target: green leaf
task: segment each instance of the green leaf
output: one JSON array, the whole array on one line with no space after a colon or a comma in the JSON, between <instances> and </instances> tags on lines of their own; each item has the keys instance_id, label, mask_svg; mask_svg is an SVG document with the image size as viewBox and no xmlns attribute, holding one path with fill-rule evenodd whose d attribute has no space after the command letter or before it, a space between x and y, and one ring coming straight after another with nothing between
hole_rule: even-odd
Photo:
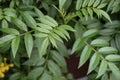
<instances>
[{"instance_id":1,"label":"green leaf","mask_svg":"<svg viewBox=\"0 0 120 80\"><path fill-rule=\"evenodd\" d=\"M83 37L86 38L90 38L95 36L96 34L97 36L98 30L96 29L89 29L88 31L84 32Z\"/></svg>"},{"instance_id":2,"label":"green leaf","mask_svg":"<svg viewBox=\"0 0 120 80\"><path fill-rule=\"evenodd\" d=\"M58 30L56 29L55 28L54 32L61 37L66 40L68 40L66 36L62 33L63 32ZM60 40L60 42L61 42L61 41ZM62 42L63 42L63 41L62 40Z\"/></svg>"},{"instance_id":3,"label":"green leaf","mask_svg":"<svg viewBox=\"0 0 120 80\"><path fill-rule=\"evenodd\" d=\"M59 0L59 9L62 10L64 5L66 1L67 0Z\"/></svg>"},{"instance_id":4,"label":"green leaf","mask_svg":"<svg viewBox=\"0 0 120 80\"><path fill-rule=\"evenodd\" d=\"M96 7L100 4L101 0L96 0L93 5L93 7Z\"/></svg>"},{"instance_id":5,"label":"green leaf","mask_svg":"<svg viewBox=\"0 0 120 80\"><path fill-rule=\"evenodd\" d=\"M10 3L9 7L12 8L14 8L15 4L14 0L12 0Z\"/></svg>"},{"instance_id":6,"label":"green leaf","mask_svg":"<svg viewBox=\"0 0 120 80\"><path fill-rule=\"evenodd\" d=\"M79 69L89 58L91 54L92 50L91 46L87 45L86 45L83 50L80 57L79 66L78 65Z\"/></svg>"},{"instance_id":7,"label":"green leaf","mask_svg":"<svg viewBox=\"0 0 120 80\"><path fill-rule=\"evenodd\" d=\"M79 22L77 22L74 27L75 31L74 35L75 33L75 39L78 39L80 36L81 38L85 30L83 25Z\"/></svg>"},{"instance_id":8,"label":"green leaf","mask_svg":"<svg viewBox=\"0 0 120 80\"><path fill-rule=\"evenodd\" d=\"M45 19L52 23L56 26L58 26L58 23L52 18L48 16L45 16ZM63 1L62 0L62 2L63 2Z\"/></svg>"},{"instance_id":9,"label":"green leaf","mask_svg":"<svg viewBox=\"0 0 120 80\"><path fill-rule=\"evenodd\" d=\"M94 4L95 0L90 0L88 4L88 6L92 6Z\"/></svg>"},{"instance_id":10,"label":"green leaf","mask_svg":"<svg viewBox=\"0 0 120 80\"><path fill-rule=\"evenodd\" d=\"M4 8L3 11L5 12L9 12L16 13L16 10L12 8Z\"/></svg>"},{"instance_id":11,"label":"green leaf","mask_svg":"<svg viewBox=\"0 0 120 80\"><path fill-rule=\"evenodd\" d=\"M36 13L38 17L43 17L45 15L37 8L33 8L35 9L35 13Z\"/></svg>"},{"instance_id":12,"label":"green leaf","mask_svg":"<svg viewBox=\"0 0 120 80\"><path fill-rule=\"evenodd\" d=\"M107 55L105 58L106 60L111 61L120 61L120 55L116 55L112 54L111 55Z\"/></svg>"},{"instance_id":13,"label":"green leaf","mask_svg":"<svg viewBox=\"0 0 120 80\"><path fill-rule=\"evenodd\" d=\"M4 17L3 14L3 10L1 8L0 11L0 19L1 21Z\"/></svg>"},{"instance_id":14,"label":"green leaf","mask_svg":"<svg viewBox=\"0 0 120 80\"><path fill-rule=\"evenodd\" d=\"M75 31L71 26L67 25L60 25L59 27L64 29L67 30L75 32L73 31Z\"/></svg>"},{"instance_id":15,"label":"green leaf","mask_svg":"<svg viewBox=\"0 0 120 80\"><path fill-rule=\"evenodd\" d=\"M69 34L64 28L59 27L56 29L60 31L70 39L70 35Z\"/></svg>"},{"instance_id":16,"label":"green leaf","mask_svg":"<svg viewBox=\"0 0 120 80\"><path fill-rule=\"evenodd\" d=\"M116 44L114 39L113 38L110 42L110 46L116 48L117 50ZM119 52L119 49L118 50Z\"/></svg>"},{"instance_id":17,"label":"green leaf","mask_svg":"<svg viewBox=\"0 0 120 80\"><path fill-rule=\"evenodd\" d=\"M113 80L119 80L111 71L110 75L110 79Z\"/></svg>"},{"instance_id":18,"label":"green leaf","mask_svg":"<svg viewBox=\"0 0 120 80\"><path fill-rule=\"evenodd\" d=\"M84 44L85 44L83 39L82 38L78 38L73 45L72 52L73 53L78 50L82 48Z\"/></svg>"},{"instance_id":19,"label":"green leaf","mask_svg":"<svg viewBox=\"0 0 120 80\"><path fill-rule=\"evenodd\" d=\"M52 18L52 22L50 17L50 19L46 19L45 15L44 17L40 18L37 19L44 24L48 25L52 27L54 27L58 26L55 22L53 23L54 20Z\"/></svg>"},{"instance_id":20,"label":"green leaf","mask_svg":"<svg viewBox=\"0 0 120 80\"><path fill-rule=\"evenodd\" d=\"M108 54L117 53L118 52L115 48L111 47L103 47L99 49L98 52L102 54Z\"/></svg>"},{"instance_id":21,"label":"green leaf","mask_svg":"<svg viewBox=\"0 0 120 80\"><path fill-rule=\"evenodd\" d=\"M68 80L63 76L54 76L52 80Z\"/></svg>"},{"instance_id":22,"label":"green leaf","mask_svg":"<svg viewBox=\"0 0 120 80\"><path fill-rule=\"evenodd\" d=\"M109 67L112 72L112 73L116 78L116 80L119 80L120 78L120 71L118 67L113 63L108 63Z\"/></svg>"},{"instance_id":23,"label":"green leaf","mask_svg":"<svg viewBox=\"0 0 120 80\"><path fill-rule=\"evenodd\" d=\"M32 52L33 46L33 38L31 34L30 33L26 33L24 37L24 40L27 53L29 58L30 58Z\"/></svg>"},{"instance_id":24,"label":"green leaf","mask_svg":"<svg viewBox=\"0 0 120 80\"><path fill-rule=\"evenodd\" d=\"M108 65L107 61L104 60L103 59L100 65L100 66L97 77L98 78L101 76L107 71L107 67Z\"/></svg>"},{"instance_id":25,"label":"green leaf","mask_svg":"<svg viewBox=\"0 0 120 80\"><path fill-rule=\"evenodd\" d=\"M115 36L115 40L114 45L115 43L115 48L117 48L120 53L120 40L119 42L120 38L120 34L116 34Z\"/></svg>"},{"instance_id":26,"label":"green leaf","mask_svg":"<svg viewBox=\"0 0 120 80\"><path fill-rule=\"evenodd\" d=\"M20 78L21 77L21 73L19 72L15 72L17 73L12 74L9 79L10 80L14 80L15 79L16 80Z\"/></svg>"},{"instance_id":27,"label":"green leaf","mask_svg":"<svg viewBox=\"0 0 120 80\"><path fill-rule=\"evenodd\" d=\"M0 9L0 15L4 12L2 11L4 10Z\"/></svg>"},{"instance_id":28,"label":"green leaf","mask_svg":"<svg viewBox=\"0 0 120 80\"><path fill-rule=\"evenodd\" d=\"M27 27L25 23L19 19L18 18L14 18L12 17L11 19L12 23L13 23L19 28L25 31L27 31Z\"/></svg>"},{"instance_id":29,"label":"green leaf","mask_svg":"<svg viewBox=\"0 0 120 80\"><path fill-rule=\"evenodd\" d=\"M99 10L100 9L94 8L93 7L93 11L97 14L98 18L102 17L102 15Z\"/></svg>"},{"instance_id":30,"label":"green leaf","mask_svg":"<svg viewBox=\"0 0 120 80\"><path fill-rule=\"evenodd\" d=\"M47 37L49 35L45 33L36 33L34 34L33 35L33 36L40 37Z\"/></svg>"},{"instance_id":31,"label":"green leaf","mask_svg":"<svg viewBox=\"0 0 120 80\"><path fill-rule=\"evenodd\" d=\"M99 9L104 8L107 4L108 3L104 3L100 4L97 8Z\"/></svg>"},{"instance_id":32,"label":"green leaf","mask_svg":"<svg viewBox=\"0 0 120 80\"><path fill-rule=\"evenodd\" d=\"M58 41L56 41L57 43L57 47L58 45L57 51L63 56L67 57L68 55L68 51L65 45L65 44L62 43Z\"/></svg>"},{"instance_id":33,"label":"green leaf","mask_svg":"<svg viewBox=\"0 0 120 80\"><path fill-rule=\"evenodd\" d=\"M82 10L83 15L85 16L86 20L88 20L88 13L86 9L84 7Z\"/></svg>"},{"instance_id":34,"label":"green leaf","mask_svg":"<svg viewBox=\"0 0 120 80\"><path fill-rule=\"evenodd\" d=\"M45 59L43 58L38 58L39 54L37 53L33 53L31 56L31 58L24 62L22 65L30 66L34 66L32 67L37 66L41 66L45 63Z\"/></svg>"},{"instance_id":35,"label":"green leaf","mask_svg":"<svg viewBox=\"0 0 120 80\"><path fill-rule=\"evenodd\" d=\"M107 42L111 40L112 37L110 36L100 36L99 39L102 39L107 41Z\"/></svg>"},{"instance_id":36,"label":"green leaf","mask_svg":"<svg viewBox=\"0 0 120 80\"><path fill-rule=\"evenodd\" d=\"M86 7L88 5L89 1L88 0L84 0L83 4L82 2L82 7Z\"/></svg>"},{"instance_id":37,"label":"green leaf","mask_svg":"<svg viewBox=\"0 0 120 80\"><path fill-rule=\"evenodd\" d=\"M119 5L117 5L120 4L116 2L113 4L113 8L111 13L113 14L114 13L118 12L120 9L119 10ZM117 6L114 6L115 5ZM116 3L117 3L117 4L116 4Z\"/></svg>"},{"instance_id":38,"label":"green leaf","mask_svg":"<svg viewBox=\"0 0 120 80\"><path fill-rule=\"evenodd\" d=\"M17 37L13 39L11 45L13 56L15 58L17 50L18 50L20 42L20 37Z\"/></svg>"},{"instance_id":39,"label":"green leaf","mask_svg":"<svg viewBox=\"0 0 120 80\"><path fill-rule=\"evenodd\" d=\"M58 65L51 60L49 60L48 63L48 69L52 72L54 76L60 76L61 75L61 71Z\"/></svg>"},{"instance_id":40,"label":"green leaf","mask_svg":"<svg viewBox=\"0 0 120 80\"><path fill-rule=\"evenodd\" d=\"M37 23L38 26L45 29L52 30L53 28L51 26L41 23Z\"/></svg>"},{"instance_id":41,"label":"green leaf","mask_svg":"<svg viewBox=\"0 0 120 80\"><path fill-rule=\"evenodd\" d=\"M26 78L27 80L26 75L22 75L21 77L20 75L20 80L26 80Z\"/></svg>"},{"instance_id":42,"label":"green leaf","mask_svg":"<svg viewBox=\"0 0 120 80\"><path fill-rule=\"evenodd\" d=\"M9 16L3 16L3 19L4 17L7 21L11 22L11 17Z\"/></svg>"},{"instance_id":43,"label":"green leaf","mask_svg":"<svg viewBox=\"0 0 120 80\"><path fill-rule=\"evenodd\" d=\"M41 43L40 54L39 52L40 56L41 58L46 52L47 48L49 44L49 42L48 38L45 38L42 44Z\"/></svg>"},{"instance_id":44,"label":"green leaf","mask_svg":"<svg viewBox=\"0 0 120 80\"><path fill-rule=\"evenodd\" d=\"M45 71L41 77L40 76L39 80L52 80L52 76L47 73L49 72Z\"/></svg>"},{"instance_id":45,"label":"green leaf","mask_svg":"<svg viewBox=\"0 0 120 80\"><path fill-rule=\"evenodd\" d=\"M51 36L55 39L63 43L63 41L56 33L52 32L51 34L50 32L50 36ZM66 38L66 37L65 36L65 38Z\"/></svg>"},{"instance_id":46,"label":"green leaf","mask_svg":"<svg viewBox=\"0 0 120 80\"><path fill-rule=\"evenodd\" d=\"M86 74L88 74L94 70L98 65L100 60L100 58L98 54L99 53L94 53L90 60L88 71L88 73Z\"/></svg>"},{"instance_id":47,"label":"green leaf","mask_svg":"<svg viewBox=\"0 0 120 80\"><path fill-rule=\"evenodd\" d=\"M10 42L13 40L9 40L9 41L4 42L6 43L0 44L1 49L0 47L0 53L5 53L10 50ZM14 39L14 38L13 37L13 39Z\"/></svg>"},{"instance_id":48,"label":"green leaf","mask_svg":"<svg viewBox=\"0 0 120 80\"><path fill-rule=\"evenodd\" d=\"M41 53L40 54L41 50L41 46L43 45L41 45L43 42L45 38L41 37L40 38L36 37L35 38L35 43L37 47L38 52L39 56L38 54L39 57ZM32 56L31 55L31 57L32 57Z\"/></svg>"},{"instance_id":49,"label":"green leaf","mask_svg":"<svg viewBox=\"0 0 120 80\"><path fill-rule=\"evenodd\" d=\"M28 79L32 80L30 79L35 80L44 72L42 71L45 70L41 67L37 67L39 68L36 68L30 71L27 77L28 77Z\"/></svg>"},{"instance_id":50,"label":"green leaf","mask_svg":"<svg viewBox=\"0 0 120 80\"><path fill-rule=\"evenodd\" d=\"M44 28L36 27L34 29L40 32L46 33L50 33L50 31Z\"/></svg>"},{"instance_id":51,"label":"green leaf","mask_svg":"<svg viewBox=\"0 0 120 80\"><path fill-rule=\"evenodd\" d=\"M76 10L79 10L81 8L83 0L77 0L76 5Z\"/></svg>"},{"instance_id":52,"label":"green leaf","mask_svg":"<svg viewBox=\"0 0 120 80\"><path fill-rule=\"evenodd\" d=\"M2 28L8 28L8 23L4 18L2 21Z\"/></svg>"},{"instance_id":53,"label":"green leaf","mask_svg":"<svg viewBox=\"0 0 120 80\"><path fill-rule=\"evenodd\" d=\"M19 34L18 30L17 30L13 28L1 28L0 31L11 34L19 35Z\"/></svg>"},{"instance_id":54,"label":"green leaf","mask_svg":"<svg viewBox=\"0 0 120 80\"><path fill-rule=\"evenodd\" d=\"M113 35L115 32L115 30L113 29L103 29L99 31L99 34L105 36Z\"/></svg>"},{"instance_id":55,"label":"green leaf","mask_svg":"<svg viewBox=\"0 0 120 80\"><path fill-rule=\"evenodd\" d=\"M4 43L13 39L17 36L14 35L7 35L0 38L0 45Z\"/></svg>"},{"instance_id":56,"label":"green leaf","mask_svg":"<svg viewBox=\"0 0 120 80\"><path fill-rule=\"evenodd\" d=\"M99 10L100 13L107 19L111 22L112 22L109 15L104 11L103 10Z\"/></svg>"},{"instance_id":57,"label":"green leaf","mask_svg":"<svg viewBox=\"0 0 120 80\"><path fill-rule=\"evenodd\" d=\"M33 28L36 27L36 22L32 16L27 12L21 12L21 14L23 18L29 27Z\"/></svg>"},{"instance_id":58,"label":"green leaf","mask_svg":"<svg viewBox=\"0 0 120 80\"><path fill-rule=\"evenodd\" d=\"M102 77L101 80L109 80L108 77L109 76L105 73Z\"/></svg>"},{"instance_id":59,"label":"green leaf","mask_svg":"<svg viewBox=\"0 0 120 80\"><path fill-rule=\"evenodd\" d=\"M5 10L7 11L3 10L5 11L4 14L5 15L9 17L18 17L15 15L17 14L11 11Z\"/></svg>"},{"instance_id":60,"label":"green leaf","mask_svg":"<svg viewBox=\"0 0 120 80\"><path fill-rule=\"evenodd\" d=\"M64 72L68 72L66 71L67 69L67 65L65 60L63 56L61 55L56 51L51 51L50 53L53 60L55 60L58 65L62 68Z\"/></svg>"},{"instance_id":61,"label":"green leaf","mask_svg":"<svg viewBox=\"0 0 120 80\"><path fill-rule=\"evenodd\" d=\"M113 28L111 29L118 28L120 24L120 21L116 20L113 20L115 21L112 21L112 23L108 22L103 26L107 28Z\"/></svg>"},{"instance_id":62,"label":"green leaf","mask_svg":"<svg viewBox=\"0 0 120 80\"><path fill-rule=\"evenodd\" d=\"M48 36L49 40L51 43L53 47L57 48L57 45L55 40L52 36Z\"/></svg>"},{"instance_id":63,"label":"green leaf","mask_svg":"<svg viewBox=\"0 0 120 80\"><path fill-rule=\"evenodd\" d=\"M37 18L37 14L34 13L36 12L30 11L24 11L27 13L32 17L33 17L33 20L35 15ZM25 21L24 18L23 20Z\"/></svg>"},{"instance_id":64,"label":"green leaf","mask_svg":"<svg viewBox=\"0 0 120 80\"><path fill-rule=\"evenodd\" d=\"M88 29L95 29L93 28L99 29L101 25L101 23L97 21L94 21L89 24L87 26Z\"/></svg>"},{"instance_id":65,"label":"green leaf","mask_svg":"<svg viewBox=\"0 0 120 80\"><path fill-rule=\"evenodd\" d=\"M87 10L91 18L93 18L93 10L89 7L88 6Z\"/></svg>"},{"instance_id":66,"label":"green leaf","mask_svg":"<svg viewBox=\"0 0 120 80\"><path fill-rule=\"evenodd\" d=\"M68 9L71 5L72 4L72 0L67 0L64 5L64 7L63 5L64 10L68 10Z\"/></svg>"},{"instance_id":67,"label":"green leaf","mask_svg":"<svg viewBox=\"0 0 120 80\"><path fill-rule=\"evenodd\" d=\"M96 39L92 41L91 44L92 46L99 47L109 46L109 44L106 40L102 39Z\"/></svg>"},{"instance_id":68,"label":"green leaf","mask_svg":"<svg viewBox=\"0 0 120 80\"><path fill-rule=\"evenodd\" d=\"M111 0L107 7L107 12L111 10L111 5L113 8L114 0Z\"/></svg>"},{"instance_id":69,"label":"green leaf","mask_svg":"<svg viewBox=\"0 0 120 80\"><path fill-rule=\"evenodd\" d=\"M76 14L76 16L77 14L79 18L82 19L83 17L83 15L81 11L77 11Z\"/></svg>"}]
</instances>

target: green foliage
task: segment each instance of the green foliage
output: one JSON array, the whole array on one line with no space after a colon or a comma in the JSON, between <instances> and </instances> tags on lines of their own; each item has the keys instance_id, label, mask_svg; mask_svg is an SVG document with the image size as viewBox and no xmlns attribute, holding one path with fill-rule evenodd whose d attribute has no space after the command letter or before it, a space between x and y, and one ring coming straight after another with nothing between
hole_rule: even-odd
<instances>
[{"instance_id":1,"label":"green foliage","mask_svg":"<svg viewBox=\"0 0 120 80\"><path fill-rule=\"evenodd\" d=\"M83 14L84 17L85 15L86 20L88 20L88 16L91 16L89 17L93 18L93 13L96 13L98 17L104 16L104 17L110 21L111 21L111 20L108 14L103 10L101 9L104 8L106 6L106 2L103 2L99 0L94 1L96 0L83 0L85 1L81 0L77 0L76 9L77 10L78 10L77 14L78 12L78 15L82 14ZM80 13L79 11L80 10ZM82 15L81 15L81 16L82 16Z\"/></svg>"},{"instance_id":2,"label":"green foliage","mask_svg":"<svg viewBox=\"0 0 120 80\"><path fill-rule=\"evenodd\" d=\"M86 45L81 54L79 65L80 68L89 58L92 51L92 50L91 46L87 45Z\"/></svg>"},{"instance_id":3,"label":"green foliage","mask_svg":"<svg viewBox=\"0 0 120 80\"><path fill-rule=\"evenodd\" d=\"M90 62L88 72L89 73L95 69L98 65L99 64L100 58L98 54L99 53L94 53L90 60Z\"/></svg>"},{"instance_id":4,"label":"green foliage","mask_svg":"<svg viewBox=\"0 0 120 80\"><path fill-rule=\"evenodd\" d=\"M10 62L14 63L15 67L13 68L5 75L4 80L63 80L74 79L70 76L70 77L63 75L64 73L70 75L68 71L66 62L65 57L69 57L69 54L79 53L80 59L79 63L78 68L80 68L89 60L88 73L88 78L91 80L119 80L120 78L120 22L120 18L119 14L120 10L120 0L55 0L17 0L0 0L0 38L0 63L3 57L7 57ZM71 52L67 51L72 48Z\"/></svg>"},{"instance_id":5,"label":"green foliage","mask_svg":"<svg viewBox=\"0 0 120 80\"><path fill-rule=\"evenodd\" d=\"M119 54L117 48L119 41L118 40L119 37L118 36L115 42L116 34L118 34L119 29L118 31L117 28L118 30L118 25L117 21L113 21L113 23L107 22L106 24L102 24L98 21L95 19L89 19L89 21L84 22L85 20L84 18L82 22L82 19L81 22L86 29L89 29L86 31L84 31L80 37L80 39L85 39L85 40L81 42L84 43L86 45L87 45L91 46L92 52L95 52L90 54L93 54L89 56L90 60L88 71L88 74L91 73L91 72L95 74L95 73L91 71L95 70L94 71L98 73L98 74L93 77L92 79L99 80L99 79L104 80L108 79L110 77L107 77L107 76L110 75L105 73L109 73L110 66L109 68L108 66L109 62L113 62L113 63L119 71ZM78 43L78 42L79 37L74 44L73 47L73 51L77 51L82 49L83 47L83 46L79 48L79 45L81 45L81 43ZM115 73L114 76L112 71L111 75L111 79L112 78L117 80L119 77L118 75L117 77ZM85 62L81 60L83 56L82 56L84 51L82 51L81 54L80 61L80 65L79 63L80 67L82 63L86 63ZM84 58L86 61L88 58L87 54ZM96 33L94 32L95 28L98 32ZM95 23L100 23L96 25ZM114 36L115 38L111 37ZM106 76L104 74L108 75ZM113 69L112 66L111 68ZM83 28L82 26L81 28ZM116 43L117 41L118 43ZM85 37L86 36L88 37ZM77 49L78 48L80 49Z\"/></svg>"}]
</instances>

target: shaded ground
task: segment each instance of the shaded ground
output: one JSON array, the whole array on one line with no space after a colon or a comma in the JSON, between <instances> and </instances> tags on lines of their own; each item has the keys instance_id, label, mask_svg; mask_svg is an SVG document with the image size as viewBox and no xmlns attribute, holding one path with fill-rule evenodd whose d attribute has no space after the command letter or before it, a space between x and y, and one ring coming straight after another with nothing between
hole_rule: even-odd
<instances>
[{"instance_id":1,"label":"shaded ground","mask_svg":"<svg viewBox=\"0 0 120 80\"><path fill-rule=\"evenodd\" d=\"M85 77L88 69L88 62L79 69L78 68L79 61L79 57L78 57L75 55L71 55L70 57L66 59L68 67L69 72L73 74L74 78L79 80L86 80L86 78L80 79L77 78L80 78Z\"/></svg>"}]
</instances>

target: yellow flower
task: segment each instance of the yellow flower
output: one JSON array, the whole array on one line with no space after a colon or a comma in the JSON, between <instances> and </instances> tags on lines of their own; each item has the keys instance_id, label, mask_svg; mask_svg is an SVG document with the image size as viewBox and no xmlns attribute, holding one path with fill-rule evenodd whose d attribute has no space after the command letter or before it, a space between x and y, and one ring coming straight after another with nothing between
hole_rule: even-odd
<instances>
[{"instance_id":1,"label":"yellow flower","mask_svg":"<svg viewBox=\"0 0 120 80\"><path fill-rule=\"evenodd\" d=\"M7 64L5 67L4 65L5 71L7 71L9 70L9 66Z\"/></svg>"},{"instance_id":2,"label":"yellow flower","mask_svg":"<svg viewBox=\"0 0 120 80\"><path fill-rule=\"evenodd\" d=\"M14 67L14 64L10 63L12 64L8 64L7 62L7 58L5 57L4 56L3 61L0 65L0 78L4 78L5 76L5 74L4 73L9 70L10 67Z\"/></svg>"},{"instance_id":3,"label":"yellow flower","mask_svg":"<svg viewBox=\"0 0 120 80\"><path fill-rule=\"evenodd\" d=\"M7 61L7 58L5 56L3 60L6 61Z\"/></svg>"},{"instance_id":4,"label":"yellow flower","mask_svg":"<svg viewBox=\"0 0 120 80\"><path fill-rule=\"evenodd\" d=\"M14 64L9 64L9 67L14 67Z\"/></svg>"},{"instance_id":5,"label":"yellow flower","mask_svg":"<svg viewBox=\"0 0 120 80\"><path fill-rule=\"evenodd\" d=\"M5 67L1 67L0 70L1 68L1 72L5 72L6 71Z\"/></svg>"},{"instance_id":6,"label":"yellow flower","mask_svg":"<svg viewBox=\"0 0 120 80\"><path fill-rule=\"evenodd\" d=\"M0 67L3 67L4 65L4 63L2 63L1 62Z\"/></svg>"},{"instance_id":7,"label":"yellow flower","mask_svg":"<svg viewBox=\"0 0 120 80\"><path fill-rule=\"evenodd\" d=\"M0 71L0 78L4 78L5 77L4 73L1 73Z\"/></svg>"}]
</instances>

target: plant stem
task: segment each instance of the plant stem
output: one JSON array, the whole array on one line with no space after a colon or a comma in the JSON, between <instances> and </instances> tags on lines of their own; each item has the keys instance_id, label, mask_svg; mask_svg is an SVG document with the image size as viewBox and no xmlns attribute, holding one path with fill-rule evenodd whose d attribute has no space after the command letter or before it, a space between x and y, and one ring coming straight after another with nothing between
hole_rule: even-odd
<instances>
[{"instance_id":1,"label":"plant stem","mask_svg":"<svg viewBox=\"0 0 120 80\"><path fill-rule=\"evenodd\" d=\"M27 33L31 33L35 31L36 30L33 30L29 31L25 33L23 33L17 36L22 36L26 34Z\"/></svg>"},{"instance_id":2,"label":"plant stem","mask_svg":"<svg viewBox=\"0 0 120 80\"><path fill-rule=\"evenodd\" d=\"M44 66L44 70L46 70L47 65L50 52L51 46L50 44L48 47L47 53L45 54L47 54L46 57Z\"/></svg>"},{"instance_id":3,"label":"plant stem","mask_svg":"<svg viewBox=\"0 0 120 80\"><path fill-rule=\"evenodd\" d=\"M84 41L85 44L90 46L95 53L96 54L100 53L89 44L88 43L87 41ZM104 57L100 55L101 58L105 60L105 58Z\"/></svg>"}]
</instances>

